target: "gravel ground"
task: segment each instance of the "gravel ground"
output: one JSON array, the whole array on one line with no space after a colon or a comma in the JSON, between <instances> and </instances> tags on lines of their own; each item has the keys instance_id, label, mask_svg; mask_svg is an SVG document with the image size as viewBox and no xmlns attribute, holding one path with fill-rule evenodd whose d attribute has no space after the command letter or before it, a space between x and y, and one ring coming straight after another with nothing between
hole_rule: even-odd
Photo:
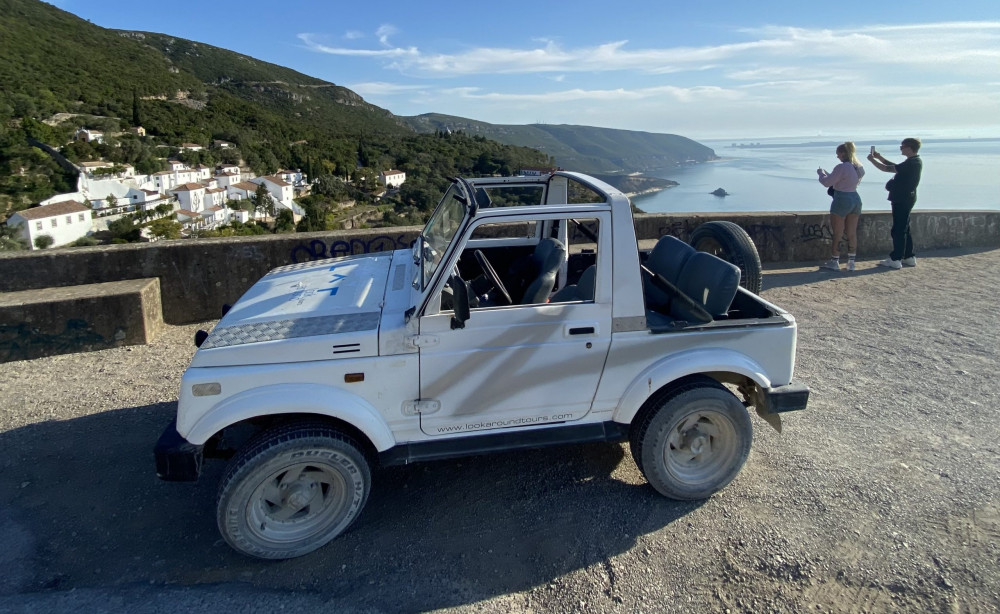
<instances>
[{"instance_id":1,"label":"gravel ground","mask_svg":"<svg viewBox=\"0 0 1000 614\"><path fill-rule=\"evenodd\" d=\"M1000 333L996 296L1000 281L1000 251L955 251L927 253L916 269L884 270L867 261L854 273L835 273L804 266L767 270L762 296L792 312L800 323L797 378L813 388L809 410L787 415L781 436L754 416L755 440L749 461L733 485L704 503L678 503L661 498L645 483L624 446L600 445L543 450L378 470L370 503L351 531L318 552L287 562L261 562L237 555L222 542L214 524L214 495L221 464L209 464L205 478L194 485L162 483L154 475L151 447L173 414L180 375L192 356L194 326L170 327L153 345L0 364L0 612L274 612L284 608L361 612L453 611L458 612L1000 612L999 405L995 380Z\"/></svg>"}]
</instances>

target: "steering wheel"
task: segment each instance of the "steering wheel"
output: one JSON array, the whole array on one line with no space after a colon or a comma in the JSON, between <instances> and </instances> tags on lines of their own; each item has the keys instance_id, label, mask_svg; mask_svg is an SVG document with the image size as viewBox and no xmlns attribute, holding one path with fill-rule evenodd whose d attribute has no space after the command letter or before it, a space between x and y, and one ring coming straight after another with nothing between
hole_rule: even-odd
<instances>
[{"instance_id":1,"label":"steering wheel","mask_svg":"<svg viewBox=\"0 0 1000 614\"><path fill-rule=\"evenodd\" d=\"M508 292L500 278L481 250L475 250L474 255L480 267L487 278L500 293L505 301L504 305L508 305L512 304L512 300Z\"/></svg>"}]
</instances>

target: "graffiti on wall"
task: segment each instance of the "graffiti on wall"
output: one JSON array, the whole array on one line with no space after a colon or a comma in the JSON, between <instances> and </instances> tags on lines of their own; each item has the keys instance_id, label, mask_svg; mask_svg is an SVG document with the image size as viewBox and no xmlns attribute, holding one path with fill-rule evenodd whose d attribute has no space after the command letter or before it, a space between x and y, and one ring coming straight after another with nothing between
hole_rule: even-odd
<instances>
[{"instance_id":1,"label":"graffiti on wall","mask_svg":"<svg viewBox=\"0 0 1000 614\"><path fill-rule=\"evenodd\" d=\"M307 242L299 243L291 250L290 259L292 263L298 263L345 256L363 253L373 253L405 249L412 247L413 241L407 240L407 234L400 234L396 235L381 235L369 238L360 238L340 239L325 241L321 239L313 239Z\"/></svg>"}]
</instances>

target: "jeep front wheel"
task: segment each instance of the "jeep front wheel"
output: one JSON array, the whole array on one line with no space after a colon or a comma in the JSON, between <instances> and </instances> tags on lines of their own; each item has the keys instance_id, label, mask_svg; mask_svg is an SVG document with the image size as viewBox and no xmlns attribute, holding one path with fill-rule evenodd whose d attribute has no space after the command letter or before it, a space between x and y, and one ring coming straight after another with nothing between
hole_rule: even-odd
<instances>
[{"instance_id":1,"label":"jeep front wheel","mask_svg":"<svg viewBox=\"0 0 1000 614\"><path fill-rule=\"evenodd\" d=\"M752 425L747 411L736 396L713 379L703 376L696 378L674 390L640 414L638 423L633 426L630 441L633 458L649 483L664 496L682 500L706 499L727 485L736 477L748 457L752 441Z\"/></svg>"},{"instance_id":2,"label":"jeep front wheel","mask_svg":"<svg viewBox=\"0 0 1000 614\"><path fill-rule=\"evenodd\" d=\"M232 460L220 484L217 506L218 526L225 541L237 551L262 559L285 559L304 555L321 547L345 531L357 517L365 504L371 487L371 469L359 445L346 435L322 423L285 425L258 435Z\"/></svg>"}]
</instances>

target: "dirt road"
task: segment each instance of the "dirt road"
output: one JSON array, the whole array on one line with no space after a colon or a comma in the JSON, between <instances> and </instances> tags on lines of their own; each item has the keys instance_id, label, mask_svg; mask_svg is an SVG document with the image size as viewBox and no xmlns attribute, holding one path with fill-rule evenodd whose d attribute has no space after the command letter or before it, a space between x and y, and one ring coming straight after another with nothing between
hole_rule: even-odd
<instances>
[{"instance_id":1,"label":"dirt road","mask_svg":"<svg viewBox=\"0 0 1000 614\"><path fill-rule=\"evenodd\" d=\"M996 380L1000 342L1000 251L925 253L917 268L889 271L864 261L856 273L818 272L814 266L768 270L762 296L792 312L800 323L797 378L813 388L809 410L786 416L783 435L756 418L754 450L738 480L712 499L696 504L666 501L646 485L624 446L572 447L378 470L368 507L349 533L312 555L278 564L238 556L220 540L214 522L214 495L222 465L210 464L204 479L195 485L161 483L154 476L151 447L174 412L179 377L195 349L190 341L197 326L171 327L154 345L0 364L0 612L275 612L282 608L314 608L342 612L476 611L481 612L741 612L996 612L1000 593L1000 426Z\"/></svg>"}]
</instances>

